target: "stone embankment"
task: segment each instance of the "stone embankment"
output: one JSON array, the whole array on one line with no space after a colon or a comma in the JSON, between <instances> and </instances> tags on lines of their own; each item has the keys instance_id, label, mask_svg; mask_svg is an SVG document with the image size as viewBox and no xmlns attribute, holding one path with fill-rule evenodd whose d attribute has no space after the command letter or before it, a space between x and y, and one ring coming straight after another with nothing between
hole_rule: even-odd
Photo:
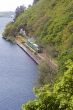
<instances>
[{"instance_id":1,"label":"stone embankment","mask_svg":"<svg viewBox=\"0 0 73 110\"><path fill-rule=\"evenodd\" d=\"M28 54L31 59L32 57L32 59L36 64L40 64L41 60L42 60L38 55L33 53L34 52L30 52L32 51L28 49L24 43L24 45L18 41L16 41L17 45L25 52L27 53L25 54Z\"/></svg>"},{"instance_id":2,"label":"stone embankment","mask_svg":"<svg viewBox=\"0 0 73 110\"><path fill-rule=\"evenodd\" d=\"M26 52L27 55L31 58L32 58L32 59L35 63L39 65L42 61L46 61L47 59L49 66L50 66L54 69L57 69L58 67L58 66L54 61L53 59L47 57L45 53L39 53L35 54L34 52L30 50L26 44L27 43L22 43L18 40L16 40L17 45L25 52Z\"/></svg>"}]
</instances>

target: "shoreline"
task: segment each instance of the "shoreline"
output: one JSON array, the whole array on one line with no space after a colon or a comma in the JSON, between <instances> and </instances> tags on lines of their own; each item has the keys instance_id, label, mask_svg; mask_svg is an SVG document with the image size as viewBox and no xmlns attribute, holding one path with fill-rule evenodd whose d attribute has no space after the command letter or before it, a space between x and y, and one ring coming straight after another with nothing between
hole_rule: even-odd
<instances>
[{"instance_id":1,"label":"shoreline","mask_svg":"<svg viewBox=\"0 0 73 110\"><path fill-rule=\"evenodd\" d=\"M32 52L30 51L32 50L30 50L24 45L17 41L16 42L16 43L28 56L38 65L41 63L42 59L39 59L41 58L37 55L36 55Z\"/></svg>"},{"instance_id":2,"label":"shoreline","mask_svg":"<svg viewBox=\"0 0 73 110\"><path fill-rule=\"evenodd\" d=\"M49 66L53 69L55 70L59 67L58 66L53 60L54 59L48 58L47 57L44 53L40 54L42 53L33 54L35 53L33 52L29 49L28 48L24 42L24 44L22 43L18 40L16 40L16 44L30 57L37 65L39 65L43 62L48 61Z\"/></svg>"}]
</instances>

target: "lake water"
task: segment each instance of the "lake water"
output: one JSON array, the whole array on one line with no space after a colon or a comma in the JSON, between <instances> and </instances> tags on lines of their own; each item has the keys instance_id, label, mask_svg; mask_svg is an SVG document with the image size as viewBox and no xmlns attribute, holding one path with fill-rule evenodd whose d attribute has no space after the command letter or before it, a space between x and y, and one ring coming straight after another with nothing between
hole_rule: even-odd
<instances>
[{"instance_id":1,"label":"lake water","mask_svg":"<svg viewBox=\"0 0 73 110\"><path fill-rule=\"evenodd\" d=\"M34 98L34 95L32 90L35 85L36 85L37 79L37 66L27 54L22 51L17 45L14 45L8 42L3 39L2 40L2 36L1 34L4 29L5 25L12 19L10 18L0 18L0 37L1 35L0 40L0 110L21 110L21 108L22 104L23 104L29 100Z\"/></svg>"}]
</instances>

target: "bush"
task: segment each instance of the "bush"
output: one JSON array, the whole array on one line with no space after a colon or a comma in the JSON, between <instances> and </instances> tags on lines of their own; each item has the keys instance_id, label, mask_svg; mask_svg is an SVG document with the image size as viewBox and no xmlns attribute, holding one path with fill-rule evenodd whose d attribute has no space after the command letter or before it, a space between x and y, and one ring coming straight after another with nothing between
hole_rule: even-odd
<instances>
[{"instance_id":1,"label":"bush","mask_svg":"<svg viewBox=\"0 0 73 110\"><path fill-rule=\"evenodd\" d=\"M56 82L53 88L49 88L51 87L49 85L45 85L45 86L38 89L35 89L36 97L36 99L32 101L31 101L26 104L22 106L22 110L73 110L73 62L70 60L69 59L66 63L66 68L68 69L64 72L64 76L61 77L60 80L57 81L57 84Z\"/></svg>"},{"instance_id":2,"label":"bush","mask_svg":"<svg viewBox=\"0 0 73 110\"><path fill-rule=\"evenodd\" d=\"M50 66L52 65L49 65L48 61L46 62L41 62L40 66L39 67L39 72L38 79L39 85L42 85L50 83L50 84L54 84L55 77L57 73L57 71Z\"/></svg>"}]
</instances>

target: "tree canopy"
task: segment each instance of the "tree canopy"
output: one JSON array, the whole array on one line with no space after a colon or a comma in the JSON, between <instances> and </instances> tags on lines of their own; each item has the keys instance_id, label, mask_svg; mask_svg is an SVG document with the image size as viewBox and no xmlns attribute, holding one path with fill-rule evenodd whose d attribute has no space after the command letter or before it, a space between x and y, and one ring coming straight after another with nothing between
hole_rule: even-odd
<instances>
[{"instance_id":1,"label":"tree canopy","mask_svg":"<svg viewBox=\"0 0 73 110\"><path fill-rule=\"evenodd\" d=\"M35 4L40 0L34 0L33 4Z\"/></svg>"},{"instance_id":2,"label":"tree canopy","mask_svg":"<svg viewBox=\"0 0 73 110\"><path fill-rule=\"evenodd\" d=\"M16 19L19 15L25 11L26 7L23 5L19 6L18 6L15 11L15 16L14 20L16 20Z\"/></svg>"},{"instance_id":3,"label":"tree canopy","mask_svg":"<svg viewBox=\"0 0 73 110\"><path fill-rule=\"evenodd\" d=\"M66 63L66 71L64 72L64 76L60 77L59 81L56 82L53 88L52 88L48 85L44 85L46 86L39 88L41 89L35 89L36 97L36 99L32 101L31 101L26 104L22 106L22 110L73 110L73 62L70 60L69 59Z\"/></svg>"}]
</instances>

